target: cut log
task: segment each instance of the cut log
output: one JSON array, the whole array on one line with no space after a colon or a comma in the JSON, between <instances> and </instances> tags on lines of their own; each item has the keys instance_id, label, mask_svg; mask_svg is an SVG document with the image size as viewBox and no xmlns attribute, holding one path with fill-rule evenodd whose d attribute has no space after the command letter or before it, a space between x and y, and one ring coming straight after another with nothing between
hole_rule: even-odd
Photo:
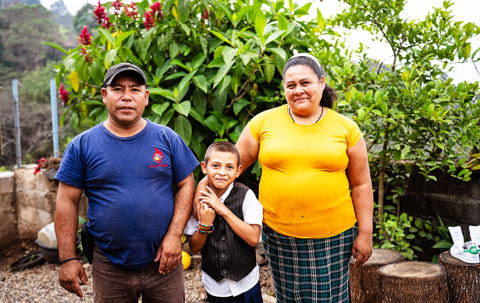
<instances>
[{"instance_id":1,"label":"cut log","mask_svg":"<svg viewBox=\"0 0 480 303\"><path fill-rule=\"evenodd\" d=\"M472 264L466 263L452 256L449 251L442 253L439 257L439 263L445 268L450 298L451 302L460 303L480 303L480 264Z\"/></svg>"},{"instance_id":2,"label":"cut log","mask_svg":"<svg viewBox=\"0 0 480 303\"><path fill-rule=\"evenodd\" d=\"M396 251L385 249L372 249L372 255L368 261L358 268L352 268L356 260L352 258L350 262L351 265L349 275L350 284L351 302L354 303L363 303L380 302L381 298L381 289L378 271L379 268L385 265L405 261L405 257L400 253Z\"/></svg>"},{"instance_id":3,"label":"cut log","mask_svg":"<svg viewBox=\"0 0 480 303\"><path fill-rule=\"evenodd\" d=\"M383 266L378 269L382 292L382 302L409 303L415 302L430 303L447 303L449 299L447 280L444 267L440 265L427 262L423 262L407 261Z\"/></svg>"}]
</instances>

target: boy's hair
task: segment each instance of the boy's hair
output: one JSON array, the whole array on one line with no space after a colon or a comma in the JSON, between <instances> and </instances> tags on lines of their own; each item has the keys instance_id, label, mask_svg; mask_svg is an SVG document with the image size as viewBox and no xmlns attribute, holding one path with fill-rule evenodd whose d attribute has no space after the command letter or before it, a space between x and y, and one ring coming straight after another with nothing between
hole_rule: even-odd
<instances>
[{"instance_id":1,"label":"boy's hair","mask_svg":"<svg viewBox=\"0 0 480 303\"><path fill-rule=\"evenodd\" d=\"M238 150L235 145L229 142L225 141L219 141L210 145L207 150L205 154L204 161L207 165L208 164L209 158L212 152L218 151L219 152L227 152L235 154L237 157L237 168L240 164L240 156Z\"/></svg>"}]
</instances>

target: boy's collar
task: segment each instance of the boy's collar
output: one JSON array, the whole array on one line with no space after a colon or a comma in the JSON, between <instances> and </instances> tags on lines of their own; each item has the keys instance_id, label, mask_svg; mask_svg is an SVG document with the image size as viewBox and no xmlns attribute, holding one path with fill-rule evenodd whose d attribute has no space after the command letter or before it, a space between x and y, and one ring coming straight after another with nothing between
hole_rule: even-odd
<instances>
[{"instance_id":1,"label":"boy's collar","mask_svg":"<svg viewBox=\"0 0 480 303\"><path fill-rule=\"evenodd\" d=\"M223 203L230 193L233 188L235 182L232 182L227 189L224 194L220 197L219 198L222 202Z\"/></svg>"}]
</instances>

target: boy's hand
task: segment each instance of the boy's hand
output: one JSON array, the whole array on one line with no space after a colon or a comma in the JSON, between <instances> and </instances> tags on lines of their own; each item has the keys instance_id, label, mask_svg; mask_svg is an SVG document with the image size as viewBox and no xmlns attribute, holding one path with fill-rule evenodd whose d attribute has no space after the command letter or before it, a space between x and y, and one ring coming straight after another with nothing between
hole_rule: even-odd
<instances>
[{"instance_id":1,"label":"boy's hand","mask_svg":"<svg viewBox=\"0 0 480 303\"><path fill-rule=\"evenodd\" d=\"M210 225L213 224L214 218L215 220L216 212L206 203L202 203L202 207L201 209L200 216L202 224Z\"/></svg>"},{"instance_id":2,"label":"boy's hand","mask_svg":"<svg viewBox=\"0 0 480 303\"><path fill-rule=\"evenodd\" d=\"M205 191L201 191L199 192L203 195L200 196L200 201L209 206L218 214L223 216L223 215L228 208L223 204L210 187L206 186L207 192Z\"/></svg>"}]
</instances>

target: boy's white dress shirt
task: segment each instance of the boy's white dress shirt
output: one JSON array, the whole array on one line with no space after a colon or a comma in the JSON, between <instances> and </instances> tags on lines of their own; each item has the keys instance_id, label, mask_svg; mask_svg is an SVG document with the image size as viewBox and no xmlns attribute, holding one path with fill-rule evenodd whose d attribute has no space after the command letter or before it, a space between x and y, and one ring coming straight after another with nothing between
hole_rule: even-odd
<instances>
[{"instance_id":1,"label":"boy's white dress shirt","mask_svg":"<svg viewBox=\"0 0 480 303\"><path fill-rule=\"evenodd\" d=\"M256 285L259 280L259 267L258 263L253 270L245 277L238 282L225 278L218 283L202 270L202 282L207 292L211 295L218 297L222 297L237 296L249 290ZM250 225L255 224L262 227L263 215L263 208L258 200L252 190L248 190L242 205L242 209L244 221ZM199 222L192 214L185 228L184 233L188 235L193 235L198 230ZM233 187L233 182L224 194L218 199L223 203L230 193Z\"/></svg>"}]
</instances>

